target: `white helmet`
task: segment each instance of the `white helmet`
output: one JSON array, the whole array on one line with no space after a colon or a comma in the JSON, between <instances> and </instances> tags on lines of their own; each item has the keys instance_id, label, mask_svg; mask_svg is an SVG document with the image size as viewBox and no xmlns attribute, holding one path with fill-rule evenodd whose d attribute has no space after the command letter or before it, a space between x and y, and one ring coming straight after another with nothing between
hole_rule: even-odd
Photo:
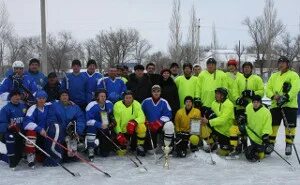
<instances>
[{"instance_id":1,"label":"white helmet","mask_svg":"<svg viewBox=\"0 0 300 185\"><path fill-rule=\"evenodd\" d=\"M21 61L16 61L12 64L12 68L24 68L24 63Z\"/></svg>"}]
</instances>

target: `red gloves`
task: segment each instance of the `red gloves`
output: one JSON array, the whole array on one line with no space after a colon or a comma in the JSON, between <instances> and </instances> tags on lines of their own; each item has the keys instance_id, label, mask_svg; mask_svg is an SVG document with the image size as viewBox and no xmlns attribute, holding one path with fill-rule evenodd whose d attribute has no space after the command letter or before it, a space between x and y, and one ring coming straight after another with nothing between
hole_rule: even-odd
<instances>
[{"instance_id":1,"label":"red gloves","mask_svg":"<svg viewBox=\"0 0 300 185\"><path fill-rule=\"evenodd\" d=\"M117 136L117 140L119 144L123 146L127 144L128 141L127 140L125 136L123 135L125 134L119 133Z\"/></svg>"},{"instance_id":2,"label":"red gloves","mask_svg":"<svg viewBox=\"0 0 300 185\"><path fill-rule=\"evenodd\" d=\"M135 129L137 125L137 122L134 120L130 120L127 125L127 132L129 135L133 135L135 133Z\"/></svg>"},{"instance_id":3,"label":"red gloves","mask_svg":"<svg viewBox=\"0 0 300 185\"><path fill-rule=\"evenodd\" d=\"M152 122L148 122L149 130L153 133L155 133L163 126L162 123L158 120Z\"/></svg>"},{"instance_id":4,"label":"red gloves","mask_svg":"<svg viewBox=\"0 0 300 185\"><path fill-rule=\"evenodd\" d=\"M19 126L15 123L11 123L8 127L8 130L11 132L19 132L20 130Z\"/></svg>"}]
</instances>

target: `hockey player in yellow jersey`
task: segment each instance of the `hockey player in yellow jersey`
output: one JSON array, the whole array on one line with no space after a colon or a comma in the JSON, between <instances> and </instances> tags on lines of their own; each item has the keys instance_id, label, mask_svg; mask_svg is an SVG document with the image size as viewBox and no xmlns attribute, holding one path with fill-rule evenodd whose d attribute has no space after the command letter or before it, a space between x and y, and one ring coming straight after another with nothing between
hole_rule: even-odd
<instances>
[{"instance_id":1,"label":"hockey player in yellow jersey","mask_svg":"<svg viewBox=\"0 0 300 185\"><path fill-rule=\"evenodd\" d=\"M300 87L299 75L295 72L291 70L289 66L290 60L286 57L283 56L278 59L278 67L279 71L272 74L268 81L266 91L266 96L272 100L271 109L270 109L272 116L272 124L273 132L270 138L271 143L275 144L278 129L282 120L285 122L285 117L287 122L288 123L284 123L285 127L285 132L286 138L285 140L286 144L285 155L292 155L292 147L294 139L296 133L298 104L297 100Z\"/></svg>"}]
</instances>

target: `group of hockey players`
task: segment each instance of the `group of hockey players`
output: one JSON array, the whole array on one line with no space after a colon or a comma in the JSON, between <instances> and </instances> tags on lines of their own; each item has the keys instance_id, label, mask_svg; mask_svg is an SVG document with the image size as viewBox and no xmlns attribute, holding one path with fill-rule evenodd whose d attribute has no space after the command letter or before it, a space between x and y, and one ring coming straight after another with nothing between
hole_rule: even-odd
<instances>
[{"instance_id":1,"label":"group of hockey players","mask_svg":"<svg viewBox=\"0 0 300 185\"><path fill-rule=\"evenodd\" d=\"M185 63L182 68L182 75L179 75L180 67L177 63L172 63L170 67L162 70L159 74L155 73L155 64L150 63L145 66L139 64L134 67L134 71L131 75L126 66L113 66L109 68L105 76L96 72L97 64L93 59L87 62L87 72L80 72L82 63L78 60L72 60L72 73L63 73L63 78L59 79L55 72L49 73L47 77L39 71L40 61L34 58L29 61L28 71L24 70L24 63L20 61L15 61L12 66L12 70L8 71L0 87L0 97L9 101L0 111L0 143L6 146L7 151L0 153L0 159L7 162L11 168L15 168L22 158L26 157L29 167L34 168L36 162L41 162L46 166L56 166L60 163L76 160L76 152L84 152L92 162L95 155L106 157L115 152L119 157L131 153L140 156L161 151L167 158L171 152L174 156L185 157L189 151L193 152L202 149L206 152L216 152L218 155L236 159L241 153L245 153L246 158L250 161L257 161L272 153L274 149L277 133L282 120L285 127L286 142L285 155L291 155L296 129L298 104L297 99L300 87L299 75L290 68L290 61L285 57L279 57L278 62L278 72L273 73L265 86L261 77L253 73L253 65L249 62L244 62L240 73L238 69L238 62L233 59L227 62L228 72L216 69L217 61L213 58L209 58L206 63L206 69L202 70L200 66ZM268 107L263 104L262 99L264 95L271 99L272 104ZM40 151L37 146L46 151L50 157ZM61 147L58 143L64 145L67 149Z\"/></svg>"}]
</instances>

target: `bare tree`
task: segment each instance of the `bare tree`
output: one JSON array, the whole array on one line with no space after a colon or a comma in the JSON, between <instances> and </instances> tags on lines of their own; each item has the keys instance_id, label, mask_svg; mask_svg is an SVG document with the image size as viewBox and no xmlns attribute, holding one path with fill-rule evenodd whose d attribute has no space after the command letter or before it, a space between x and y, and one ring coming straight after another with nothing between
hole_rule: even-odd
<instances>
[{"instance_id":1,"label":"bare tree","mask_svg":"<svg viewBox=\"0 0 300 185\"><path fill-rule=\"evenodd\" d=\"M266 0L265 6L264 8L263 15L255 18L252 22L248 16L242 23L248 27L248 31L253 41L253 46L255 49L256 53L257 61L261 61L260 64L260 72L262 76L263 70L263 61L268 60L270 60L272 56L272 51L277 37L284 32L285 28L285 27L281 21L277 19L277 11L274 6L274 1L272 0Z\"/></svg>"},{"instance_id":2,"label":"bare tree","mask_svg":"<svg viewBox=\"0 0 300 185\"><path fill-rule=\"evenodd\" d=\"M8 37L10 37L10 36L13 31L13 27L11 23L9 21L9 16L5 3L2 1L1 0L0 7L0 70L1 74L5 73L4 72L4 68L3 67L4 65L5 53L7 46Z\"/></svg>"},{"instance_id":3,"label":"bare tree","mask_svg":"<svg viewBox=\"0 0 300 185\"><path fill-rule=\"evenodd\" d=\"M134 59L140 64L144 62L142 61L147 57L148 53L148 52L151 48L151 46L147 40L143 39L144 40L140 40L136 42L135 47L135 51L133 55Z\"/></svg>"},{"instance_id":4,"label":"bare tree","mask_svg":"<svg viewBox=\"0 0 300 185\"><path fill-rule=\"evenodd\" d=\"M173 4L172 15L169 25L170 32L169 51L170 56L173 62L179 63L180 65L183 57L181 44L182 40L181 23L180 6L181 8L180 1L181 0L173 0Z\"/></svg>"},{"instance_id":5,"label":"bare tree","mask_svg":"<svg viewBox=\"0 0 300 185\"><path fill-rule=\"evenodd\" d=\"M93 59L97 62L99 69L103 69L103 63L104 53L101 40L101 35L96 35L95 39L88 39L84 44L85 50L86 48L87 59Z\"/></svg>"},{"instance_id":6,"label":"bare tree","mask_svg":"<svg viewBox=\"0 0 300 185\"><path fill-rule=\"evenodd\" d=\"M279 43L275 45L275 55L280 56L282 55L287 57L292 61L299 56L300 52L300 35L296 36L298 37L292 38L291 35L288 33L287 33L283 35L280 42Z\"/></svg>"},{"instance_id":7,"label":"bare tree","mask_svg":"<svg viewBox=\"0 0 300 185\"><path fill-rule=\"evenodd\" d=\"M240 71L241 63L241 57L244 53L245 55L246 49L247 48L243 45L240 45L240 40L239 43L234 46L234 51L235 51L237 56L238 56L239 63L238 64L238 68Z\"/></svg>"},{"instance_id":8,"label":"bare tree","mask_svg":"<svg viewBox=\"0 0 300 185\"><path fill-rule=\"evenodd\" d=\"M146 58L145 63L149 63L151 62L155 64L156 65L156 69L157 71L161 71L164 68L169 68L170 65L172 61L167 55L159 51L157 52L156 52L150 55Z\"/></svg>"},{"instance_id":9,"label":"bare tree","mask_svg":"<svg viewBox=\"0 0 300 185\"><path fill-rule=\"evenodd\" d=\"M48 45L48 50L47 54L49 64L53 71L58 72L62 70L68 69L71 61L72 60L78 57L81 57L77 59L79 59L82 57L78 51L79 48L81 47L76 40L72 37L71 33L67 32L61 32L56 35L50 35L49 34L47 43Z\"/></svg>"},{"instance_id":10,"label":"bare tree","mask_svg":"<svg viewBox=\"0 0 300 185\"><path fill-rule=\"evenodd\" d=\"M188 39L187 43L183 46L183 52L184 60L192 63L196 63L198 61L199 55L199 39L198 26L195 9L194 4L191 9L190 22L189 30L188 35Z\"/></svg>"}]
</instances>

